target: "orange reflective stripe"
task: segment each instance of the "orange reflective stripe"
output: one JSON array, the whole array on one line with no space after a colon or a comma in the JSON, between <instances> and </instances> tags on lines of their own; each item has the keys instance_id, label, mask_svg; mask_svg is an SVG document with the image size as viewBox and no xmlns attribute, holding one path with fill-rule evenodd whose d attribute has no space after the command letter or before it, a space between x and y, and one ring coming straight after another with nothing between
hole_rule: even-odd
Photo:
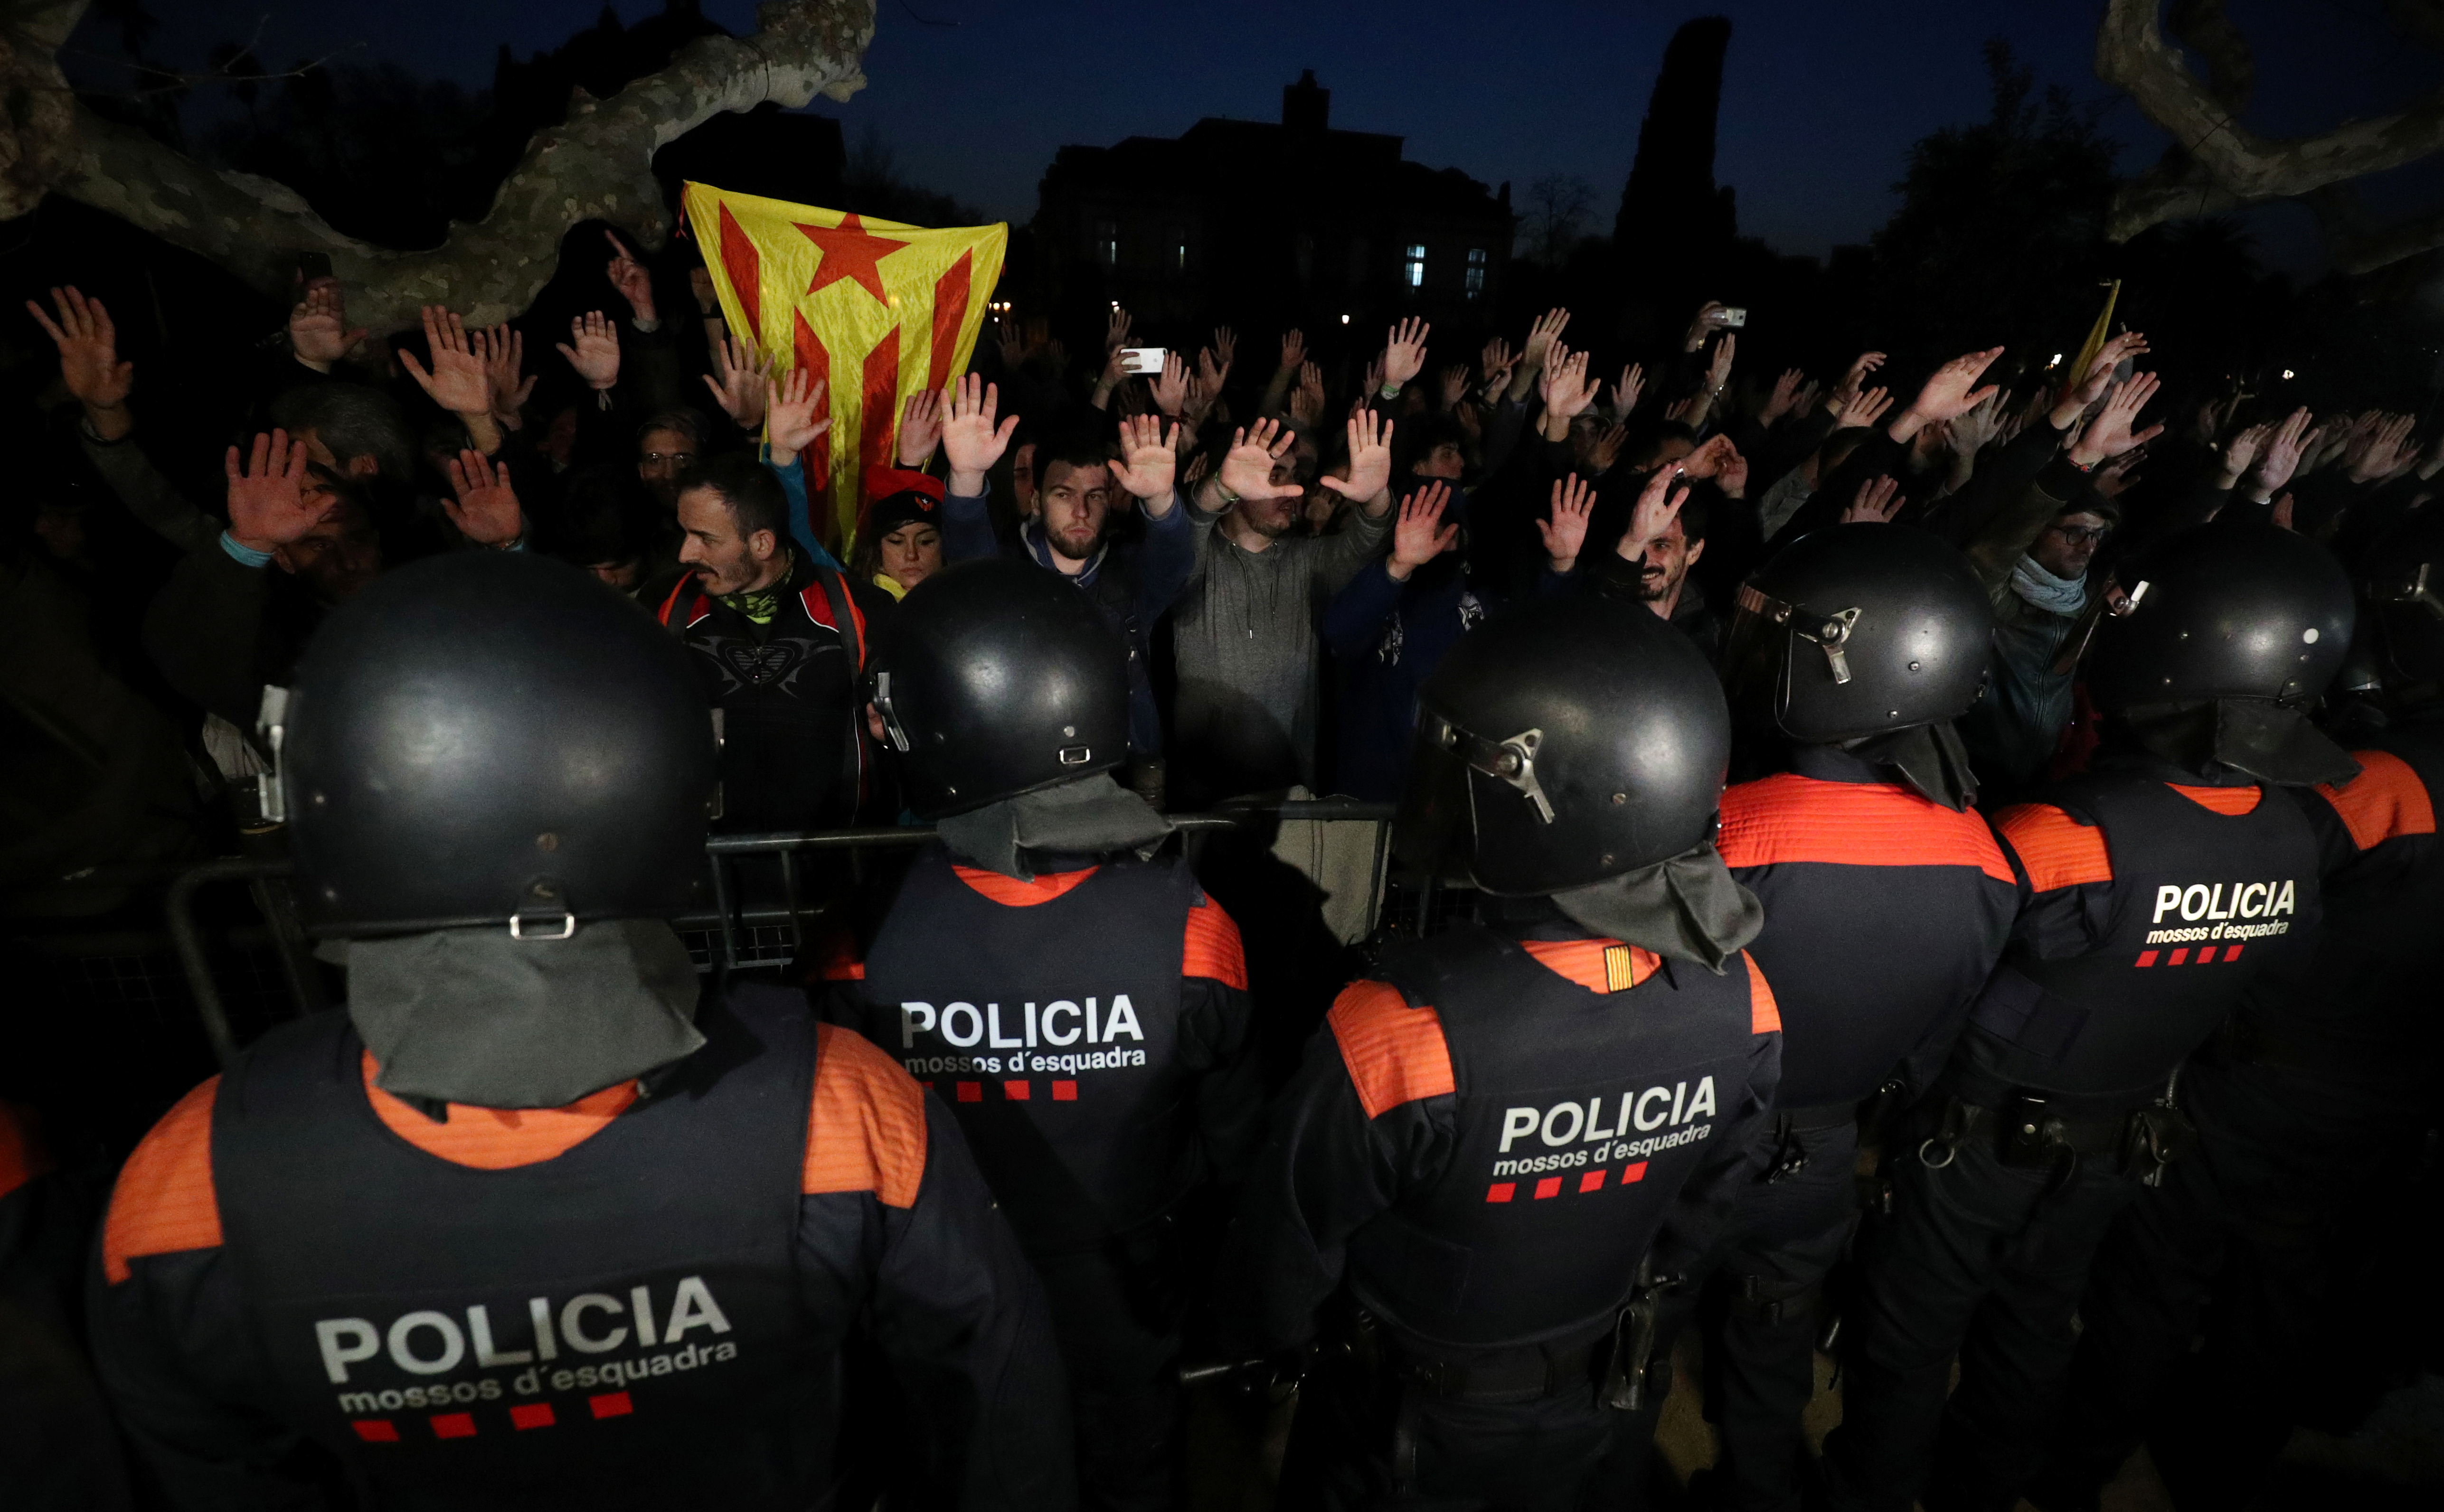
<instances>
[{"instance_id":1,"label":"orange reflective stripe","mask_svg":"<svg viewBox=\"0 0 2444 1512\"><path fill-rule=\"evenodd\" d=\"M816 1025L818 1061L810 1109L801 1190L807 1195L870 1190L883 1206L911 1208L918 1195L927 1160L927 1132L923 1091L898 1062L852 1030L829 1024Z\"/></svg>"},{"instance_id":2,"label":"orange reflective stripe","mask_svg":"<svg viewBox=\"0 0 2444 1512\"><path fill-rule=\"evenodd\" d=\"M54 1168L45 1142L40 1138L32 1112L0 1101L0 1197L4 1197Z\"/></svg>"},{"instance_id":3,"label":"orange reflective stripe","mask_svg":"<svg viewBox=\"0 0 2444 1512\"><path fill-rule=\"evenodd\" d=\"M1370 1119L1407 1102L1453 1093L1455 1080L1437 1012L1432 1007L1411 1007L1392 985L1362 979L1344 987L1327 1016L1327 1023L1338 1043L1346 1071Z\"/></svg>"},{"instance_id":4,"label":"orange reflective stripe","mask_svg":"<svg viewBox=\"0 0 2444 1512\"><path fill-rule=\"evenodd\" d=\"M1092 867L1070 873L1039 875L1027 882L986 869L954 863L954 874L963 881L992 901L1009 906L1025 907L1042 904L1061 897L1100 870Z\"/></svg>"},{"instance_id":5,"label":"orange reflective stripe","mask_svg":"<svg viewBox=\"0 0 2444 1512\"><path fill-rule=\"evenodd\" d=\"M840 584L840 592L848 613L851 646L857 671L861 673L867 639L866 624L861 610L844 577L834 575Z\"/></svg>"},{"instance_id":6,"label":"orange reflective stripe","mask_svg":"<svg viewBox=\"0 0 2444 1512\"><path fill-rule=\"evenodd\" d=\"M1659 958L1644 948L1622 945L1620 941L1600 937L1566 941L1520 941L1523 950L1546 968L1590 991L1602 994L1627 990L1652 976Z\"/></svg>"},{"instance_id":7,"label":"orange reflective stripe","mask_svg":"<svg viewBox=\"0 0 2444 1512\"><path fill-rule=\"evenodd\" d=\"M1761 968L1752 956L1744 950L1741 954L1749 971L1752 1034L1779 1032L1782 1028L1777 1003Z\"/></svg>"},{"instance_id":8,"label":"orange reflective stripe","mask_svg":"<svg viewBox=\"0 0 2444 1512\"><path fill-rule=\"evenodd\" d=\"M694 580L691 576L683 574L663 603L658 613L658 621L665 626L669 625L679 598Z\"/></svg>"},{"instance_id":9,"label":"orange reflective stripe","mask_svg":"<svg viewBox=\"0 0 2444 1512\"><path fill-rule=\"evenodd\" d=\"M1838 783L1783 774L1729 788L1723 796L1717 847L1727 866L1738 868L1795 862L1896 867L1931 866L1974 867L2007 885L2016 880L1991 832L1974 809L1955 813L1899 784Z\"/></svg>"},{"instance_id":10,"label":"orange reflective stripe","mask_svg":"<svg viewBox=\"0 0 2444 1512\"><path fill-rule=\"evenodd\" d=\"M124 1165L116 1183L103 1229L102 1255L106 1282L116 1285L128 1280L130 1260L140 1257L218 1247L223 1238L212 1171L211 1131L218 1076L195 1087L155 1125Z\"/></svg>"},{"instance_id":11,"label":"orange reflective stripe","mask_svg":"<svg viewBox=\"0 0 2444 1512\"><path fill-rule=\"evenodd\" d=\"M2112 880L2110 856L2101 828L2081 823L2058 807L2043 804L2023 804L2005 809L1996 819L1996 828L2026 868L2032 889L2041 893L2072 886Z\"/></svg>"},{"instance_id":12,"label":"orange reflective stripe","mask_svg":"<svg viewBox=\"0 0 2444 1512\"><path fill-rule=\"evenodd\" d=\"M2341 817L2358 849L2365 851L2389 839L2436 833L2432 798L2411 765L2388 751L2366 750L2353 752L2363 771L2342 785L2321 784L2316 790Z\"/></svg>"},{"instance_id":13,"label":"orange reflective stripe","mask_svg":"<svg viewBox=\"0 0 2444 1512\"><path fill-rule=\"evenodd\" d=\"M361 1056L361 1073L369 1103L385 1127L417 1149L455 1165L483 1170L511 1169L548 1160L565 1152L600 1131L636 1102L639 1093L633 1079L603 1088L563 1107L544 1109L493 1109L454 1102L447 1104L447 1120L438 1123L396 1096L375 1085L379 1065L368 1049Z\"/></svg>"},{"instance_id":14,"label":"orange reflective stripe","mask_svg":"<svg viewBox=\"0 0 2444 1512\"><path fill-rule=\"evenodd\" d=\"M2241 816L2252 813L2262 797L2262 789L2254 785L2234 787L2193 786L2167 784L2173 791L2216 813L2227 816Z\"/></svg>"},{"instance_id":15,"label":"orange reflective stripe","mask_svg":"<svg viewBox=\"0 0 2444 1512\"><path fill-rule=\"evenodd\" d=\"M1249 983L1241 934L1234 921L1209 896L1188 910L1184 937L1182 975L1208 978L1245 991Z\"/></svg>"}]
</instances>

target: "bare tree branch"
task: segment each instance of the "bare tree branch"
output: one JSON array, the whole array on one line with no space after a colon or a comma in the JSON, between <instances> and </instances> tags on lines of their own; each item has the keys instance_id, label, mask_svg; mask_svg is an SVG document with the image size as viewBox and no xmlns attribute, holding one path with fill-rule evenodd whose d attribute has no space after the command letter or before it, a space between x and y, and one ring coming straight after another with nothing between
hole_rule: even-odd
<instances>
[{"instance_id":1,"label":"bare tree branch","mask_svg":"<svg viewBox=\"0 0 2444 1512\"><path fill-rule=\"evenodd\" d=\"M2246 109L2253 94L2256 78L2253 55L2245 38L2224 11L2220 0L2174 0L2165 18L2174 36L2206 62L2208 68L2207 88L2217 103L2233 116Z\"/></svg>"},{"instance_id":2,"label":"bare tree branch","mask_svg":"<svg viewBox=\"0 0 2444 1512\"><path fill-rule=\"evenodd\" d=\"M380 332L415 324L420 304L444 303L477 323L498 322L525 308L553 272L559 237L574 221L598 216L614 220L657 246L669 230L650 161L655 150L722 111L746 111L767 101L802 107L819 93L843 101L865 83L860 63L874 31L874 0L769 0L758 9L759 29L748 38L703 37L683 46L660 72L633 81L606 101L577 92L565 123L536 133L480 223L455 223L440 248L405 251L373 246L333 230L290 189L256 175L211 170L136 131L78 106L41 182L210 259L268 294L285 299L299 252L325 252L350 293L350 317ZM71 27L86 0L55 0ZM65 85L47 53L41 59L65 101ZM9 0L14 12L39 8L40 0Z\"/></svg>"},{"instance_id":3,"label":"bare tree branch","mask_svg":"<svg viewBox=\"0 0 2444 1512\"><path fill-rule=\"evenodd\" d=\"M35 209L58 175L63 147L72 126L76 106L55 57L85 9L89 0L9 0L0 10L0 219L15 218Z\"/></svg>"},{"instance_id":4,"label":"bare tree branch","mask_svg":"<svg viewBox=\"0 0 2444 1512\"><path fill-rule=\"evenodd\" d=\"M2406 108L2363 121L2347 121L2316 138L2266 138L2238 124L2213 87L2191 73L2157 26L2157 0L2110 0L2099 32L2095 66L2100 79L2127 92L2147 116L2175 136L2178 153L2119 191L2107 227L2107 235L2123 240L2161 221L2305 194L2324 186L2398 167L2444 149L2444 90ZM2194 35L2223 37L2239 46L2219 0L2187 0L2180 11ZM2228 65L2212 64L2230 85Z\"/></svg>"}]
</instances>

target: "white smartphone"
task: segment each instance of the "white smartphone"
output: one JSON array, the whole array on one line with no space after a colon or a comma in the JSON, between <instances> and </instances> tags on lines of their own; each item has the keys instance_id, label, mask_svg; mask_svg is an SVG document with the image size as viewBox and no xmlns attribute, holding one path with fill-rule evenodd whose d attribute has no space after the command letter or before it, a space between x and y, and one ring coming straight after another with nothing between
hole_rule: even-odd
<instances>
[{"instance_id":1,"label":"white smartphone","mask_svg":"<svg viewBox=\"0 0 2444 1512\"><path fill-rule=\"evenodd\" d=\"M1719 323L1723 327L1739 328L1746 326L1749 312L1746 307L1724 307L1720 314Z\"/></svg>"},{"instance_id":2,"label":"white smartphone","mask_svg":"<svg viewBox=\"0 0 2444 1512\"><path fill-rule=\"evenodd\" d=\"M1131 375L1159 375L1162 371L1168 349L1147 347L1122 348L1123 371Z\"/></svg>"}]
</instances>

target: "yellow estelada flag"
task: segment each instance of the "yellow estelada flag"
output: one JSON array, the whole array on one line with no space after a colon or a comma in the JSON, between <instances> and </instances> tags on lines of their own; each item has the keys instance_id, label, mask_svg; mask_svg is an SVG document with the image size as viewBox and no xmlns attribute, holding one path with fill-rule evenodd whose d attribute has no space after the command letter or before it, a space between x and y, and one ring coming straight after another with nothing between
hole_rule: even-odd
<instances>
[{"instance_id":1,"label":"yellow estelada flag","mask_svg":"<svg viewBox=\"0 0 2444 1512\"><path fill-rule=\"evenodd\" d=\"M2064 396L2080 386L2084 379L2090 364L2110 336L2110 326L2121 282L2115 278L2105 285L2107 291L2105 301L2085 341L2064 377L2062 392Z\"/></svg>"},{"instance_id":2,"label":"yellow estelada flag","mask_svg":"<svg viewBox=\"0 0 2444 1512\"><path fill-rule=\"evenodd\" d=\"M906 397L923 388L941 389L965 371L1006 257L1008 225L932 230L723 190L690 180L682 191L685 218L703 253L733 340L745 340L768 360L776 376L801 366L826 382L831 429L809 458L810 510L821 517L816 496L828 490L842 548L854 539L860 520L861 481L868 469L894 465L898 421Z\"/></svg>"}]
</instances>

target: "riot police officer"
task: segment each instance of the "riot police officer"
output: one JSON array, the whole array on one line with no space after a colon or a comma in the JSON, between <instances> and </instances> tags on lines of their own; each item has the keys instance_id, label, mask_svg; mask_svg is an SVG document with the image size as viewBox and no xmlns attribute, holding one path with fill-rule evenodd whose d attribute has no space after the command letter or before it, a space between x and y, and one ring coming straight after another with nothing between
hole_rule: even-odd
<instances>
[{"instance_id":1,"label":"riot police officer","mask_svg":"<svg viewBox=\"0 0 2444 1512\"><path fill-rule=\"evenodd\" d=\"M1989 661L1993 616L1967 561L1936 537L1907 526L1863 524L1829 526L1787 546L1741 589L1725 669L1736 719L1763 738L1786 744L1786 771L1726 791L1717 845L1733 876L1764 905L1766 926L1750 950L1773 983L1784 1026L1783 1073L1765 1170L1741 1191L1717 1273L1706 1285L1707 1401L1722 1441L1710 1500L1747 1512L1796 1506L1823 1282L1846 1246L1857 1215L1855 1167L1861 1124L1923 1094L1949 1051L1965 1009L2000 955L2017 901L2013 874L1973 802L1973 779L1951 722L1974 702Z\"/></svg>"},{"instance_id":2,"label":"riot police officer","mask_svg":"<svg viewBox=\"0 0 2444 1512\"><path fill-rule=\"evenodd\" d=\"M924 1451L886 1470L923 1497L1027 1509L1071 1501L1065 1407L1039 1292L951 1121L888 1057L849 1030L818 1023L798 991L747 986L703 994L670 918L692 901L716 767L708 704L683 649L580 569L528 557L471 552L389 573L333 614L307 647L272 743L292 830L300 899L320 932L347 940L348 1009L279 1026L174 1107L128 1160L110 1203L90 1295L97 1361L125 1427L178 1505L288 1504L343 1477L367 1504L417 1509L548 1505L801 1507L829 1497L841 1478L842 1343L855 1326L882 1340L933 1429Z\"/></svg>"},{"instance_id":3,"label":"riot police officer","mask_svg":"<svg viewBox=\"0 0 2444 1512\"><path fill-rule=\"evenodd\" d=\"M2301 943L2319 916L2317 837L2284 788L2348 778L2357 765L2306 722L2305 713L2334 674L2351 636L2353 604L2342 570L2314 543L2272 526L2218 524L2176 534L2138 563L2132 612L2101 626L2086 680L2105 729L2091 771L1996 818L1996 827L2020 882L2020 907L2003 960L1979 995L1935 1096L1887 1154L1895 1210L1861 1236L1861 1296L1847 1316L1843 1423L1825 1443L1825 1491L1839 1508L1907 1508L1923 1480L1928 1508L2009 1508L2028 1478L2073 1350L2075 1314L2092 1258L2111 1221L2193 1142L2176 1075L2258 975ZM1946 1384L1957 1348L1962 1376L1947 1406Z\"/></svg>"},{"instance_id":4,"label":"riot police officer","mask_svg":"<svg viewBox=\"0 0 2444 1512\"><path fill-rule=\"evenodd\" d=\"M1282 1099L1223 1269L1236 1340L1252 1353L1287 1350L1329 1333L1304 1388L1284 1473L1284 1505L1451 1504L1571 1508L1637 1494L1658 1392L1645 1377L1669 1353L1665 1284L1697 1261L1747 1171L1777 1074L1780 1036L1772 991L1742 947L1757 931L1758 907L1725 871L1710 841L1731 731L1720 688L1701 653L1641 605L1592 596L1528 604L1463 636L1422 690L1418 741L1398 828L1401 853L1483 891L1482 920L1384 951L1380 970L1342 990Z\"/></svg>"},{"instance_id":5,"label":"riot police officer","mask_svg":"<svg viewBox=\"0 0 2444 1512\"><path fill-rule=\"evenodd\" d=\"M1170 825L1109 774L1128 759L1130 698L1126 642L1068 582L1028 562L995 559L960 563L913 588L877 639L871 692L878 731L917 816L937 821L939 839L914 861L859 957L835 958L830 1013L879 1042L948 1098L1046 1288L1074 1392L1085 1505L1155 1509L1172 1504L1181 1317L1213 1219L1198 1201L1240 1179L1262 1131L1262 1088L1252 1051L1248 979L1237 929L1177 857L1152 856Z\"/></svg>"},{"instance_id":6,"label":"riot police officer","mask_svg":"<svg viewBox=\"0 0 2444 1512\"><path fill-rule=\"evenodd\" d=\"M2382 1271L2416 1202L2441 1048L2433 987L2444 965L2444 857L2434 824L2444 765L2444 522L2416 518L2375 547L2359 567L2362 641L2373 662L2382 724L2357 751L2358 776L2295 795L2319 840L2325 916L2314 949L2250 985L2229 1026L2184 1071L2182 1098L2199 1132L2199 1157L2168 1170L2161 1190L2123 1218L2100 1255L2086 1301L2062 1430L2031 1497L2054 1512L2091 1506L2144 1433L2168 1487L2185 1509L2242 1505L2257 1491L2297 1416L2299 1382L2325 1377L2352 1388L2395 1377L2399 1284ZM2209 1297L2229 1290L2194 1362L2190 1354Z\"/></svg>"}]
</instances>

